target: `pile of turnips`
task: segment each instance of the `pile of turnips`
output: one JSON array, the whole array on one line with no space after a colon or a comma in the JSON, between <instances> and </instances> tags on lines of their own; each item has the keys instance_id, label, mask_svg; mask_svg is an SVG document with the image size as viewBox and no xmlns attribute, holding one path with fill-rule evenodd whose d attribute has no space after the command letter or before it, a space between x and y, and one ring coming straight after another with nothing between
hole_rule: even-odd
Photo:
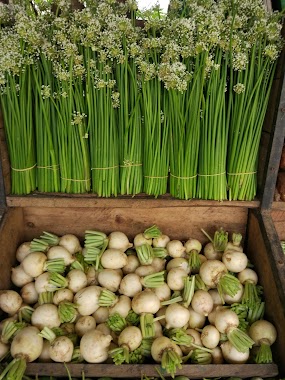
<instances>
[{"instance_id":1,"label":"pile of turnips","mask_svg":"<svg viewBox=\"0 0 285 380\"><path fill-rule=\"evenodd\" d=\"M173 377L178 369L185 363L207 364L234 363L272 363L271 345L276 341L276 330L272 323L263 319L265 305L262 296L262 288L258 284L258 278L241 246L242 235L236 233L232 234L232 241L228 241L228 233L221 228L211 237L203 230L210 241L203 249L201 243L192 237L186 241L172 240L155 225L136 235L132 243L123 232L117 231L107 235L101 231L86 230L83 248L76 236L69 234L59 237L46 231L40 237L20 245L15 253L19 264L12 269L11 281L19 290L4 290L0 292L0 308L8 315L1 323L0 358L5 365L0 379L22 380L28 361L48 362L127 363L157 363Z\"/></svg>"}]
</instances>

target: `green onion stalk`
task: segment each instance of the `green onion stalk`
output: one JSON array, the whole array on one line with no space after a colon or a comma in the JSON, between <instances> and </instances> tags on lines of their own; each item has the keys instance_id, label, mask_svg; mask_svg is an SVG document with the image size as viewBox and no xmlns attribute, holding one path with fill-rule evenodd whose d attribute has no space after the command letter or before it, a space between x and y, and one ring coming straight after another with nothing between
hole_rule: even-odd
<instances>
[{"instance_id":1,"label":"green onion stalk","mask_svg":"<svg viewBox=\"0 0 285 380\"><path fill-rule=\"evenodd\" d=\"M225 94L227 74L227 58L223 58L223 52L221 48L217 47L214 53L214 61L208 78L206 78L204 100L203 100L201 128L201 139L199 155L198 176L198 183L197 198L221 200L227 199L226 164L227 140L228 135L226 121L226 109Z\"/></svg>"},{"instance_id":2,"label":"green onion stalk","mask_svg":"<svg viewBox=\"0 0 285 380\"><path fill-rule=\"evenodd\" d=\"M205 54L198 54L195 59L188 58L186 66L190 73L193 69L193 75L188 85L187 90L182 93L176 90L169 90L167 98L169 103L165 109L165 117L169 118L171 126L170 133L170 194L176 198L185 199L196 198L198 158L200 137L201 123L201 105L203 94L204 68L205 62Z\"/></svg>"},{"instance_id":3,"label":"green onion stalk","mask_svg":"<svg viewBox=\"0 0 285 380\"><path fill-rule=\"evenodd\" d=\"M144 135L143 144L143 164L144 186L143 188L145 193L157 197L166 193L167 191L169 171L169 138L170 122L165 116L164 112L166 105L165 90L162 83L157 76L157 71L160 59L161 41L157 37L159 25L158 26L147 21L145 25L147 32L147 38L142 40L144 56L143 61L139 63L139 69L142 74L141 78L142 88L142 110Z\"/></svg>"},{"instance_id":4,"label":"green onion stalk","mask_svg":"<svg viewBox=\"0 0 285 380\"><path fill-rule=\"evenodd\" d=\"M11 168L11 194L28 194L36 189L36 159L35 144L34 121L33 110L34 106L31 95L33 86L31 65L28 64L21 68L18 75L10 74L6 74L6 84L1 93L0 97L6 138ZM24 43L22 43L22 49L24 49Z\"/></svg>"},{"instance_id":5,"label":"green onion stalk","mask_svg":"<svg viewBox=\"0 0 285 380\"><path fill-rule=\"evenodd\" d=\"M34 109L35 127L36 143L37 165L37 185L38 191L45 192L58 192L60 189L60 176L58 156L58 147L56 131L56 111L51 98L53 95L53 79L51 62L42 54L37 65L33 65L32 72L34 87L34 99L35 105Z\"/></svg>"},{"instance_id":6,"label":"green onion stalk","mask_svg":"<svg viewBox=\"0 0 285 380\"><path fill-rule=\"evenodd\" d=\"M258 156L261 134L268 103L275 70L275 63L266 52L266 41L257 41L248 53L248 63L245 70L236 71L231 62L230 69L230 83L229 87L230 93L228 108L229 113L228 118L229 134L228 151L227 174L230 200L250 200L254 199L257 189L257 176Z\"/></svg>"},{"instance_id":7,"label":"green onion stalk","mask_svg":"<svg viewBox=\"0 0 285 380\"><path fill-rule=\"evenodd\" d=\"M118 140L118 133L115 114L115 108L119 106L119 94L113 90L115 82L113 78L112 69L110 66L111 62L105 61L99 57L90 49L86 48L84 52L87 67L86 88L86 97L88 117L88 127L90 142L90 147L92 186L92 191L100 197L104 197L117 196L119 189L119 163ZM94 62L97 66L95 71L92 66Z\"/></svg>"},{"instance_id":8,"label":"green onion stalk","mask_svg":"<svg viewBox=\"0 0 285 380\"><path fill-rule=\"evenodd\" d=\"M116 78L119 94L120 92L120 106L117 110L118 116L119 159L120 169L120 194L134 195L142 192L143 188L142 161L142 130L141 107L141 94L138 83L137 70L134 59L128 56L128 49L125 35L123 38L123 45L124 57L123 61L116 64Z\"/></svg>"},{"instance_id":9,"label":"green onion stalk","mask_svg":"<svg viewBox=\"0 0 285 380\"><path fill-rule=\"evenodd\" d=\"M68 193L84 193L90 191L90 166L89 157L88 136L85 121L86 113L85 115L84 88L82 78L75 76L72 71L73 62L73 58L70 59L69 76L66 80L56 80L56 91L57 95L54 102L57 113L58 123L57 127L59 150L59 157L61 181L61 191Z\"/></svg>"}]
</instances>

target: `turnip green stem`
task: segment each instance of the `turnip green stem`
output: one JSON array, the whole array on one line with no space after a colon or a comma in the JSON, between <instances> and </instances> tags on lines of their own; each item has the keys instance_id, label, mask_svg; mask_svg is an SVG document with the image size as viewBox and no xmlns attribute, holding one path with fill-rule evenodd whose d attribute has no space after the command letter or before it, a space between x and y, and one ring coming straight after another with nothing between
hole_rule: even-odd
<instances>
[{"instance_id":1,"label":"turnip green stem","mask_svg":"<svg viewBox=\"0 0 285 380\"><path fill-rule=\"evenodd\" d=\"M110 316L109 317L106 322L109 328L113 331L117 333L120 333L126 326L127 328L127 323L125 319L118 313L116 313Z\"/></svg>"},{"instance_id":2,"label":"turnip green stem","mask_svg":"<svg viewBox=\"0 0 285 380\"><path fill-rule=\"evenodd\" d=\"M154 255L153 257L153 254L152 247L148 244L143 244L143 245L136 247L137 256L139 260L142 265L148 265L152 263Z\"/></svg>"},{"instance_id":3,"label":"turnip green stem","mask_svg":"<svg viewBox=\"0 0 285 380\"><path fill-rule=\"evenodd\" d=\"M176 352L171 349L165 349L162 355L161 366L161 367L166 370L166 372L170 374L173 378L174 377L177 370L182 368L182 359Z\"/></svg>"},{"instance_id":4,"label":"turnip green stem","mask_svg":"<svg viewBox=\"0 0 285 380\"><path fill-rule=\"evenodd\" d=\"M184 282L184 287L182 297L184 306L188 308L189 307L193 297L195 289L195 276L191 276L193 277L185 277Z\"/></svg>"},{"instance_id":5,"label":"turnip green stem","mask_svg":"<svg viewBox=\"0 0 285 380\"><path fill-rule=\"evenodd\" d=\"M76 309L77 309L76 305L70 302L60 302L58 306L58 312L60 319L61 323L70 322L74 322L77 316L77 312Z\"/></svg>"},{"instance_id":6,"label":"turnip green stem","mask_svg":"<svg viewBox=\"0 0 285 380\"><path fill-rule=\"evenodd\" d=\"M143 236L147 239L157 238L161 236L162 233L161 232L159 228L155 225L152 226L148 228L143 232Z\"/></svg>"},{"instance_id":7,"label":"turnip green stem","mask_svg":"<svg viewBox=\"0 0 285 380\"><path fill-rule=\"evenodd\" d=\"M118 296L114 293L111 291L107 289L103 289L100 294L99 299L99 303L98 301L99 306L104 307L110 307L114 306L117 302L118 300Z\"/></svg>"},{"instance_id":8,"label":"turnip green stem","mask_svg":"<svg viewBox=\"0 0 285 380\"><path fill-rule=\"evenodd\" d=\"M245 352L250 348L252 348L254 341L249 337L247 333L244 332L237 328L233 328L227 332L227 336L229 340L236 349L240 352Z\"/></svg>"},{"instance_id":9,"label":"turnip green stem","mask_svg":"<svg viewBox=\"0 0 285 380\"><path fill-rule=\"evenodd\" d=\"M47 260L44 265L44 270L49 272L60 273L64 273L66 267L65 266L64 260L59 258L60 259L55 259Z\"/></svg>"},{"instance_id":10,"label":"turnip green stem","mask_svg":"<svg viewBox=\"0 0 285 380\"><path fill-rule=\"evenodd\" d=\"M258 349L258 351L254 358L255 363L261 364L272 363L273 361L272 357L272 353L270 345L266 343L262 343Z\"/></svg>"},{"instance_id":11,"label":"turnip green stem","mask_svg":"<svg viewBox=\"0 0 285 380\"><path fill-rule=\"evenodd\" d=\"M148 275L142 278L141 281L143 286L149 288L156 288L161 286L165 283L164 274L165 276L165 271L162 271L160 272Z\"/></svg>"}]
</instances>

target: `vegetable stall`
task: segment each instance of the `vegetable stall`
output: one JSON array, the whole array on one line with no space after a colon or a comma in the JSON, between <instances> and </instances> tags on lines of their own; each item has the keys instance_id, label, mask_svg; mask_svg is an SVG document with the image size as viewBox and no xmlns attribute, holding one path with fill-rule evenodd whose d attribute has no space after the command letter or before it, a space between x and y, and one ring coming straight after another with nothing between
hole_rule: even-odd
<instances>
[{"instance_id":1,"label":"vegetable stall","mask_svg":"<svg viewBox=\"0 0 285 380\"><path fill-rule=\"evenodd\" d=\"M143 12L138 11L134 2L107 1L15 3L1 6L0 54L1 106L4 125L1 129L2 191L1 205L4 209L0 230L1 251L0 270L1 348L0 379L20 380L25 376L83 377L148 378L184 376L197 379L219 377L282 377L285 373L282 357L285 347L285 260L270 213L271 192L267 193L268 171L274 169L280 147L275 141L283 130L278 126L280 112L278 108L284 73L284 52L281 34L282 13L268 11L261 1L171 1L167 15L162 15L158 8Z\"/></svg>"}]
</instances>

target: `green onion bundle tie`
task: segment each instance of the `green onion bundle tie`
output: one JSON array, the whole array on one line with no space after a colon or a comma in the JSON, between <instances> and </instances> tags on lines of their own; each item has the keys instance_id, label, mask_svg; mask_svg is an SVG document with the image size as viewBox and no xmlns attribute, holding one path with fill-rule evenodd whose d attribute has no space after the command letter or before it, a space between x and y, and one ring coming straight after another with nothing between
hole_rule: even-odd
<instances>
[{"instance_id":1,"label":"green onion bundle tie","mask_svg":"<svg viewBox=\"0 0 285 380\"><path fill-rule=\"evenodd\" d=\"M254 172L248 172L234 173L228 173L226 174L232 176L245 175L253 175L257 173L257 171L252 171Z\"/></svg>"},{"instance_id":2,"label":"green onion bundle tie","mask_svg":"<svg viewBox=\"0 0 285 380\"><path fill-rule=\"evenodd\" d=\"M55 170L59 170L59 165L51 165L49 166L37 166L37 169L46 169Z\"/></svg>"},{"instance_id":3,"label":"green onion bundle tie","mask_svg":"<svg viewBox=\"0 0 285 380\"><path fill-rule=\"evenodd\" d=\"M168 178L168 176L144 176L145 178L149 178L162 179Z\"/></svg>"},{"instance_id":4,"label":"green onion bundle tie","mask_svg":"<svg viewBox=\"0 0 285 380\"><path fill-rule=\"evenodd\" d=\"M128 164L120 165L120 167L125 168L138 167L144 165L141 163L136 164L126 163Z\"/></svg>"},{"instance_id":5,"label":"green onion bundle tie","mask_svg":"<svg viewBox=\"0 0 285 380\"><path fill-rule=\"evenodd\" d=\"M218 176L226 174L226 172L221 172L223 173L209 174L198 174L199 177L207 177Z\"/></svg>"},{"instance_id":6,"label":"green onion bundle tie","mask_svg":"<svg viewBox=\"0 0 285 380\"><path fill-rule=\"evenodd\" d=\"M86 182L91 180L91 178L85 179L72 179L61 177L61 179L74 182Z\"/></svg>"},{"instance_id":7,"label":"green onion bundle tie","mask_svg":"<svg viewBox=\"0 0 285 380\"><path fill-rule=\"evenodd\" d=\"M106 170L115 169L119 167L120 166L116 165L114 166L109 167L95 168L91 168L91 170Z\"/></svg>"},{"instance_id":8,"label":"green onion bundle tie","mask_svg":"<svg viewBox=\"0 0 285 380\"><path fill-rule=\"evenodd\" d=\"M38 164L34 164L33 166L27 168L19 169L11 167L11 168L13 171L22 172L34 169L37 165Z\"/></svg>"},{"instance_id":9,"label":"green onion bundle tie","mask_svg":"<svg viewBox=\"0 0 285 380\"><path fill-rule=\"evenodd\" d=\"M175 178L185 180L197 178L198 175L197 174L193 176L187 177L183 177L174 175L171 173L170 172L170 176Z\"/></svg>"}]
</instances>

